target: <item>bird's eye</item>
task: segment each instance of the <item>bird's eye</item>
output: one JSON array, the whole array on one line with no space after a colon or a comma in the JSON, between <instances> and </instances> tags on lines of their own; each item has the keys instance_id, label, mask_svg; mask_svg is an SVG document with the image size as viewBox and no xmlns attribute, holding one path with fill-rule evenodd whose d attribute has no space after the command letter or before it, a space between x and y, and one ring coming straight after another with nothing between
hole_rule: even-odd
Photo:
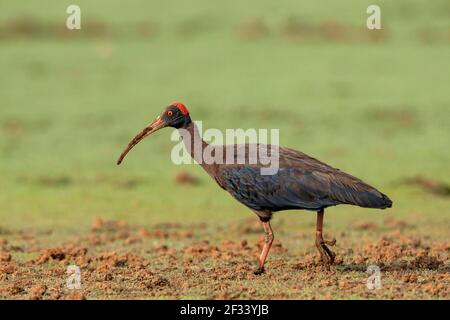
<instances>
[{"instance_id":1,"label":"bird's eye","mask_svg":"<svg viewBox=\"0 0 450 320\"><path fill-rule=\"evenodd\" d=\"M173 114L173 112L171 111L167 111L167 114L170 118Z\"/></svg>"}]
</instances>

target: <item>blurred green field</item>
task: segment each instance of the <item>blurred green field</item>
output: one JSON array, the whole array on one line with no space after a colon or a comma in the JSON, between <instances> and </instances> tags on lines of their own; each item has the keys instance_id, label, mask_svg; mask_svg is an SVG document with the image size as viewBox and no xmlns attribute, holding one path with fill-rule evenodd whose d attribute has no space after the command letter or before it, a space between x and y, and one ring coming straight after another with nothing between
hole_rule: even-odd
<instances>
[{"instance_id":1,"label":"blurred green field","mask_svg":"<svg viewBox=\"0 0 450 320\"><path fill-rule=\"evenodd\" d=\"M367 181L389 195L394 202L393 208L384 212L346 206L329 209L325 220L330 233L346 230L356 221L379 222L390 216L417 225L413 232L437 240L447 240L450 223L450 198L433 195L419 188L398 183L403 179L420 176L450 184L450 89L450 1L380 1L383 29L375 39L365 27L369 1L327 1L323 3L291 1L229 1L220 3L204 0L191 2L173 1L77 1L82 11L82 30L58 32L51 28L64 28L68 1L0 1L0 230L52 230L56 241L88 229L95 218L121 220L147 227L159 222L204 222L214 226L251 217L252 213L224 192L196 165L177 167L170 161L171 129L163 130L137 147L119 168L114 162L131 137L156 116L167 103L178 100L186 103L194 120L201 120L207 128L280 128L280 145L300 150ZM290 220L284 227L293 232L310 232L315 216L304 212L288 212L276 214ZM174 177L179 171L187 171L200 179L200 185L178 185Z\"/></svg>"}]
</instances>

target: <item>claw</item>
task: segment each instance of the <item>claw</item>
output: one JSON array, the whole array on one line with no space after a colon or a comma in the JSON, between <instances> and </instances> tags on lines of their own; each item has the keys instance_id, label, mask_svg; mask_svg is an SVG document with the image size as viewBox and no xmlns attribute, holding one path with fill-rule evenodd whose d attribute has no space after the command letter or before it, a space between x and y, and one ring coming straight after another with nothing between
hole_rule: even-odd
<instances>
[{"instance_id":1,"label":"claw","mask_svg":"<svg viewBox=\"0 0 450 320\"><path fill-rule=\"evenodd\" d=\"M324 247L329 259L328 258L328 262L330 265L334 263L335 257L336 256L334 252L329 249L329 248L324 245Z\"/></svg>"},{"instance_id":2,"label":"claw","mask_svg":"<svg viewBox=\"0 0 450 320\"><path fill-rule=\"evenodd\" d=\"M263 266L259 266L254 272L255 275L260 275L264 273L264 271L265 271Z\"/></svg>"},{"instance_id":3,"label":"claw","mask_svg":"<svg viewBox=\"0 0 450 320\"><path fill-rule=\"evenodd\" d=\"M334 252L329 249L326 245L326 244L330 245L334 245L336 241L334 238L332 241L326 241L321 239L317 239L316 241L316 245L318 249L321 256L321 259L327 267L328 267L334 263L335 257L336 256Z\"/></svg>"}]
</instances>

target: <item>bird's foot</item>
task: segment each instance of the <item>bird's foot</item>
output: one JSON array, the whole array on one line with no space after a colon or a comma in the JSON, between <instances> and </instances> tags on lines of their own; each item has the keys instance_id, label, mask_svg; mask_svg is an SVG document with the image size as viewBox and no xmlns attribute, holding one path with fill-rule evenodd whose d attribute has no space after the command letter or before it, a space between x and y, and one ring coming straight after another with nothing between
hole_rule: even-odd
<instances>
[{"instance_id":1,"label":"bird's foot","mask_svg":"<svg viewBox=\"0 0 450 320\"><path fill-rule=\"evenodd\" d=\"M255 275L260 275L264 273L265 271L263 266L259 266L254 272Z\"/></svg>"},{"instance_id":2,"label":"bird's foot","mask_svg":"<svg viewBox=\"0 0 450 320\"><path fill-rule=\"evenodd\" d=\"M336 239L334 238L330 239L332 240L327 240L323 239L323 241L326 245L333 246L336 244Z\"/></svg>"},{"instance_id":3,"label":"bird's foot","mask_svg":"<svg viewBox=\"0 0 450 320\"><path fill-rule=\"evenodd\" d=\"M336 242L336 239L329 240L325 240L321 238L317 238L319 239L316 239L316 246L318 249L321 256L321 259L327 269L329 270L331 265L334 263L335 257L335 253L328 248L327 245L332 246L334 246Z\"/></svg>"}]
</instances>

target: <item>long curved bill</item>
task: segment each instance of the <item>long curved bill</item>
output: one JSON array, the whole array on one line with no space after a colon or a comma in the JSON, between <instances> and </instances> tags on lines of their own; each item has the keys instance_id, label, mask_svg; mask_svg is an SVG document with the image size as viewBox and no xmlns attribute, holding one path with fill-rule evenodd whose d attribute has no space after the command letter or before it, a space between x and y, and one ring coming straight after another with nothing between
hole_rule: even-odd
<instances>
[{"instance_id":1,"label":"long curved bill","mask_svg":"<svg viewBox=\"0 0 450 320\"><path fill-rule=\"evenodd\" d=\"M138 134L135 136L124 150L120 156L117 162L117 165L120 165L125 157L131 149L146 137L153 133L162 128L166 125L164 121L160 118L162 117L157 117L155 120L146 127Z\"/></svg>"}]
</instances>

